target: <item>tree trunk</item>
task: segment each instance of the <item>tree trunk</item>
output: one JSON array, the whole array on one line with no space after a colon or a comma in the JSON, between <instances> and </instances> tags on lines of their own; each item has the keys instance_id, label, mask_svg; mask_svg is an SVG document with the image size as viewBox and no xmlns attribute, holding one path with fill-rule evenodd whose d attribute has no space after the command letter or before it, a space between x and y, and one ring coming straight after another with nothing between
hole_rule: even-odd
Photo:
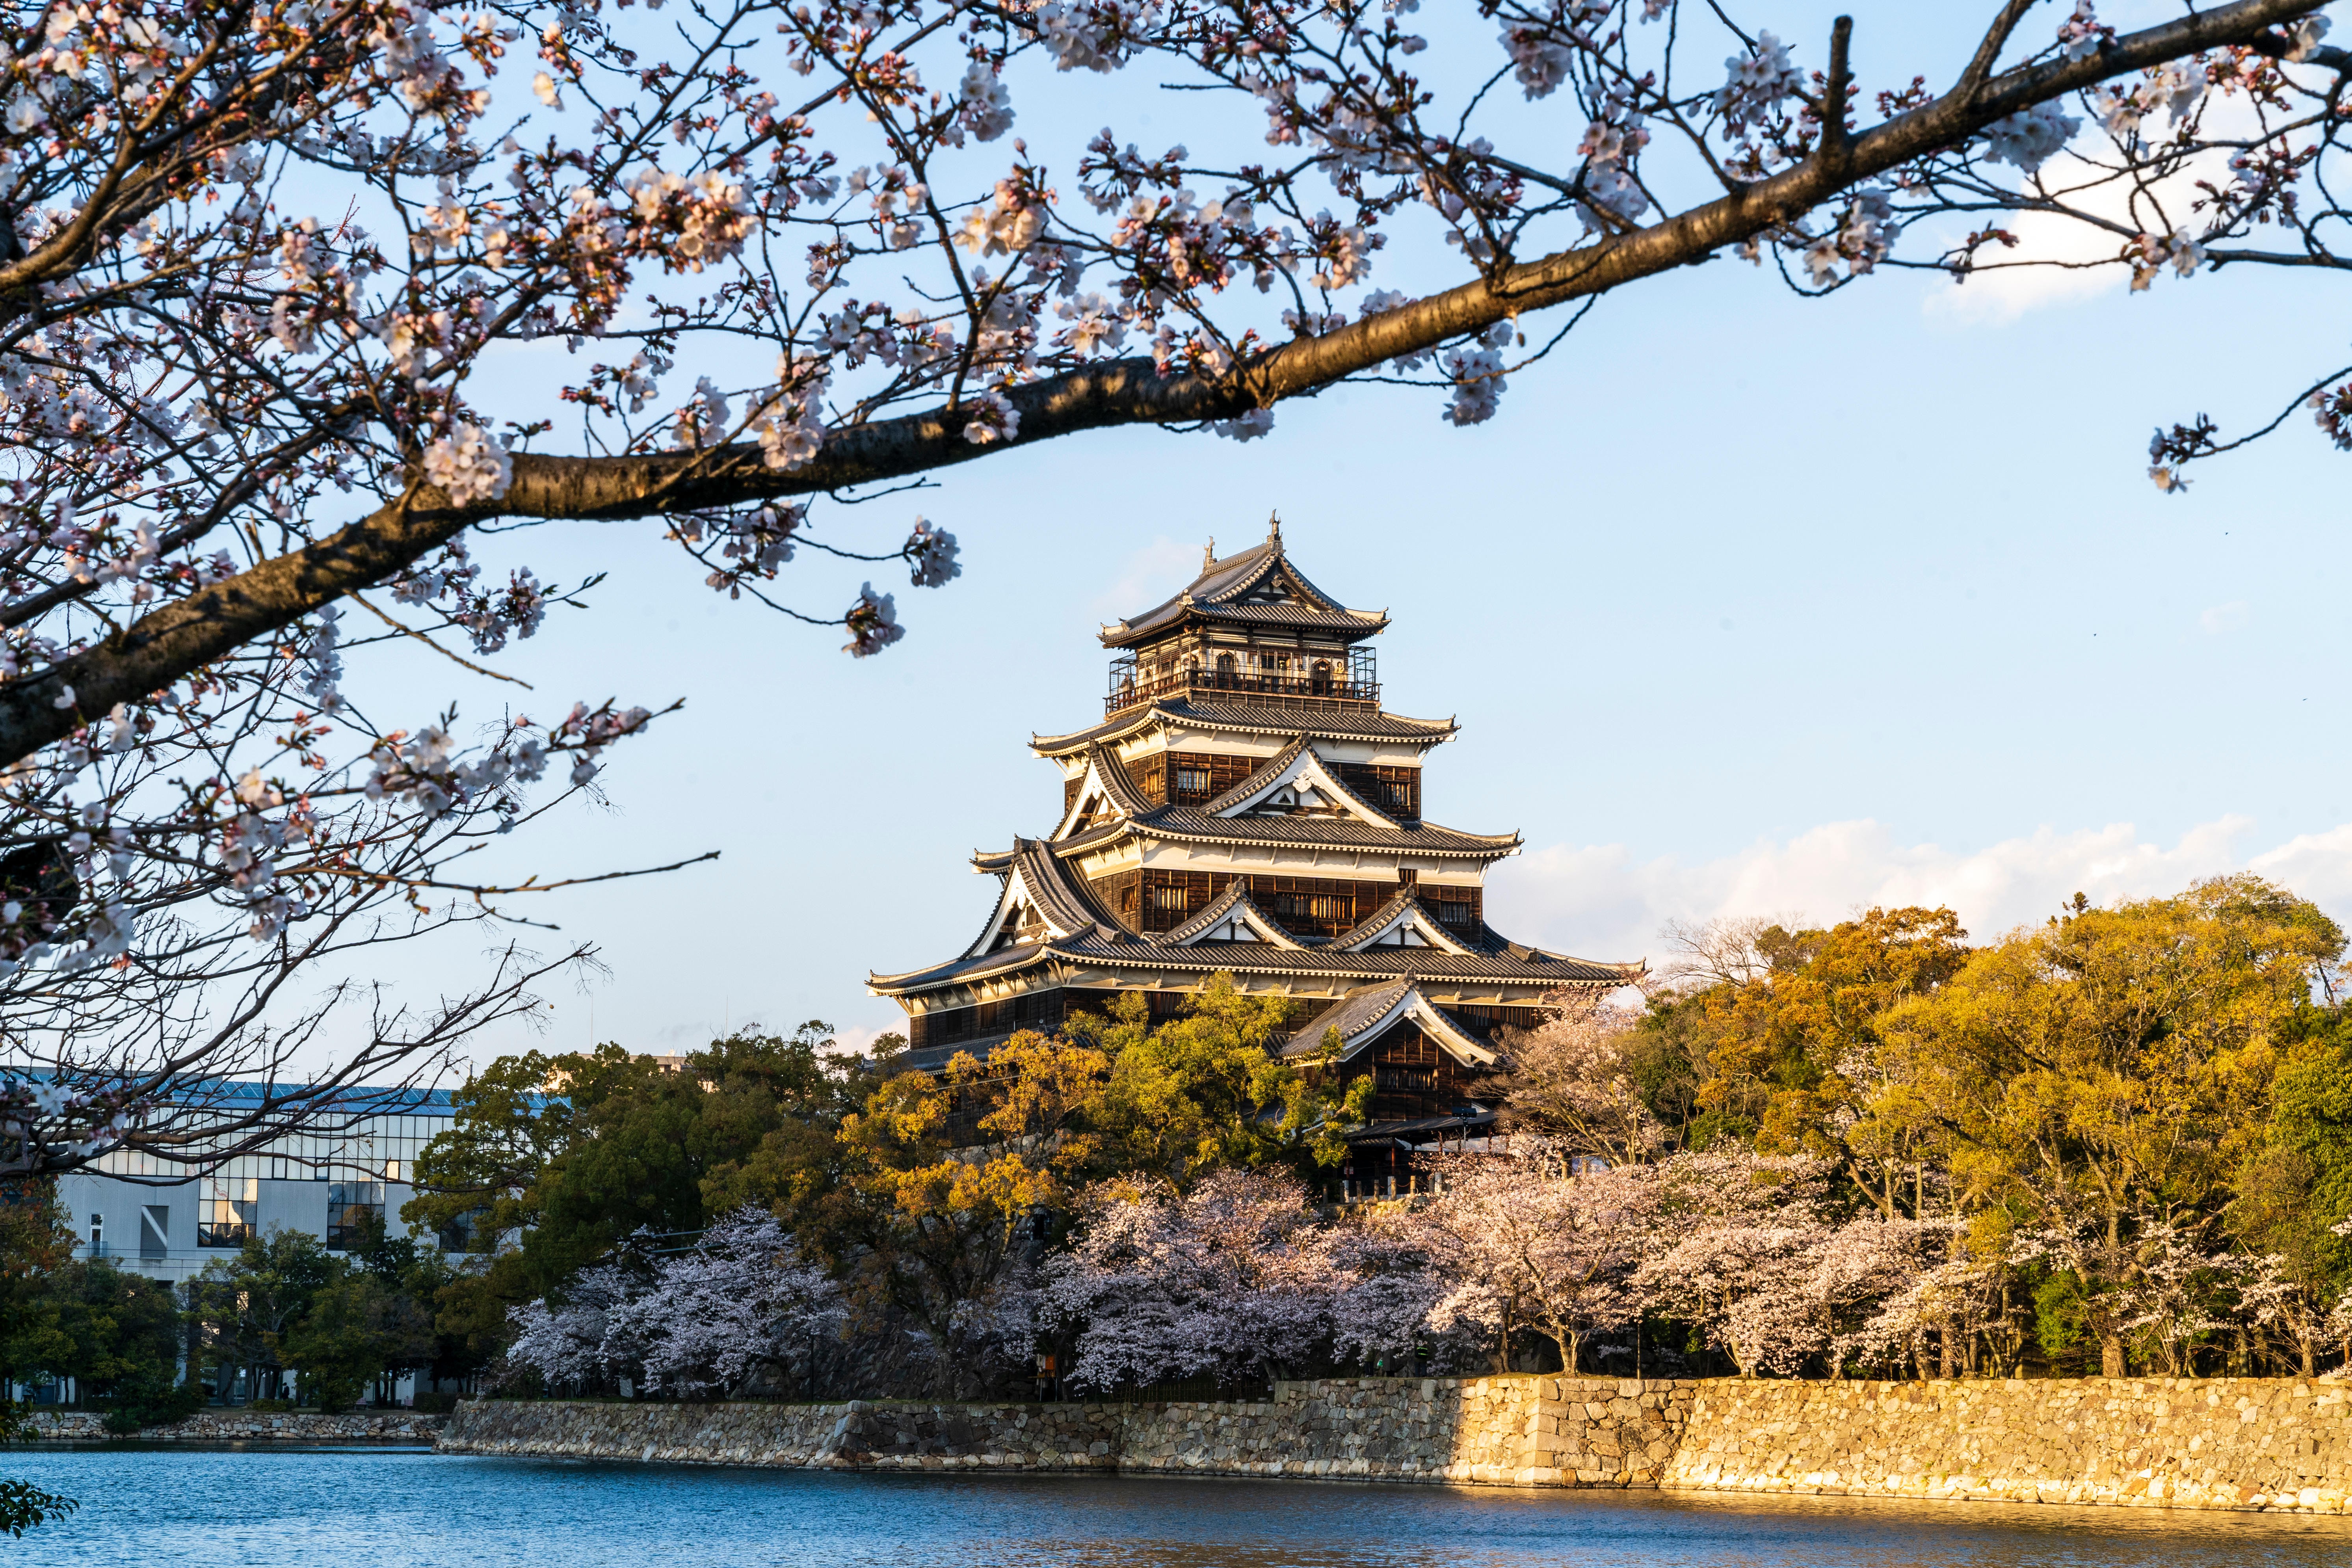
<instances>
[{"instance_id":1,"label":"tree trunk","mask_svg":"<svg viewBox=\"0 0 2352 1568\"><path fill-rule=\"evenodd\" d=\"M2119 1336L2110 1333L2101 1337L2101 1374L2105 1377L2119 1378L2126 1376L2124 1346Z\"/></svg>"}]
</instances>

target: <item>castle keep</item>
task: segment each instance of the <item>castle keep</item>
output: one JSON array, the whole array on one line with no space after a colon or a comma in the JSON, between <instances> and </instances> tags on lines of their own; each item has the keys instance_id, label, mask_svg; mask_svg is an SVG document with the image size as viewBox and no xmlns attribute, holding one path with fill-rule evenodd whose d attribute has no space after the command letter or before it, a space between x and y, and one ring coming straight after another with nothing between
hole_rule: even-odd
<instances>
[{"instance_id":1,"label":"castle keep","mask_svg":"<svg viewBox=\"0 0 2352 1568\"><path fill-rule=\"evenodd\" d=\"M1424 818L1423 762L1456 726L1384 710L1371 640L1388 626L1386 614L1349 609L1313 584L1288 558L1277 523L1261 545L1204 563L1200 576L1172 599L1101 632L1112 656L1102 721L1030 743L1063 774L1060 817L1050 834L973 857L974 869L999 879L996 900L973 942L947 963L868 979L872 992L898 999L908 1014L908 1066L938 1069L961 1050L981 1056L1019 1029L1055 1030L1070 1013L1136 990L1163 1016L1223 971L1246 990L1279 992L1306 1005L1286 1049L1308 1054L1337 1028L1345 1076L1376 1075L1373 1137L1421 1138L1493 1121L1478 1081L1496 1068L1496 1029L1534 1024L1545 997L1607 993L1639 976L1643 966L1570 958L1504 938L1486 922L1482 881L1487 867L1518 850L1519 835L1464 832Z\"/></svg>"}]
</instances>

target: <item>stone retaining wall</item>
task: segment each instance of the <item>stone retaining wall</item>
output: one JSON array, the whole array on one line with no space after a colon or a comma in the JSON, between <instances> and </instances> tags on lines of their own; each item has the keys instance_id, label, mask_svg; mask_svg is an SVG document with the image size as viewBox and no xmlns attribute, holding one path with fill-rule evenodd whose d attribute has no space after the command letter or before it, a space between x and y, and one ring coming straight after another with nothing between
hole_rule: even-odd
<instances>
[{"instance_id":1,"label":"stone retaining wall","mask_svg":"<svg viewBox=\"0 0 2352 1568\"><path fill-rule=\"evenodd\" d=\"M1661 1483L1670 1489L2344 1513L2352 1487L2352 1386L2330 1381L2276 1379L2090 1379L1916 1383L1710 1380L1701 1384L1690 1426Z\"/></svg>"},{"instance_id":2,"label":"stone retaining wall","mask_svg":"<svg viewBox=\"0 0 2352 1568\"><path fill-rule=\"evenodd\" d=\"M463 1405L437 1443L442 1451L785 1467L1293 1476L1395 1481L1824 1494L2343 1513L2352 1491L2352 1384L2297 1380L2086 1379L1912 1384L1724 1380L1642 1383L1526 1376L1472 1379L1345 1379L1278 1384L1271 1400L1118 1405L660 1405L490 1401Z\"/></svg>"},{"instance_id":3,"label":"stone retaining wall","mask_svg":"<svg viewBox=\"0 0 2352 1568\"><path fill-rule=\"evenodd\" d=\"M137 1440L210 1442L251 1441L333 1442L367 1441L427 1443L436 1439L448 1416L404 1411L355 1411L331 1415L307 1411L273 1415L230 1409L202 1412L182 1422L142 1429ZM109 1440L114 1436L104 1429L102 1415L87 1412L37 1413L31 1419L41 1441Z\"/></svg>"},{"instance_id":4,"label":"stone retaining wall","mask_svg":"<svg viewBox=\"0 0 2352 1568\"><path fill-rule=\"evenodd\" d=\"M903 1469L1093 1470L1566 1486L1656 1486L1697 1384L1535 1376L1475 1379L1343 1379L1280 1384L1266 1401L966 1405L855 1402L831 1405L691 1405L490 1401L463 1405L438 1444L442 1451L772 1466Z\"/></svg>"}]
</instances>

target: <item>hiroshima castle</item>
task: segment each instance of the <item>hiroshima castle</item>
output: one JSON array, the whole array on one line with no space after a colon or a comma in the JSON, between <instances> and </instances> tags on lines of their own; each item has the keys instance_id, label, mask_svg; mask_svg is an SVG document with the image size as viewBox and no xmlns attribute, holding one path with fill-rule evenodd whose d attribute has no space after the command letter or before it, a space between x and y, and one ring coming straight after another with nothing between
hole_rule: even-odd
<instances>
[{"instance_id":1,"label":"hiroshima castle","mask_svg":"<svg viewBox=\"0 0 2352 1568\"><path fill-rule=\"evenodd\" d=\"M1603 994L1641 976L1643 964L1587 962L1507 939L1486 923L1482 880L1490 865L1518 851L1519 835L1464 832L1424 818L1423 761L1457 726L1384 710L1371 640L1388 626L1386 614L1348 608L1310 582L1286 554L1277 521L1263 543L1221 559L1207 551L1200 575L1171 599L1101 632L1111 657L1101 721L1030 742L1063 775L1059 819L1049 834L973 857L973 868L998 879L993 903L971 944L944 963L868 978L871 992L897 999L908 1014L907 1067L939 1069L961 1050L980 1056L1020 1029L1054 1031L1076 1009L1100 1010L1120 992L1141 993L1155 1019L1173 1016L1219 972L1247 991L1279 993L1299 1003L1286 1054L1310 1055L1337 1029L1344 1077L1375 1074L1374 1128L1468 1126L1493 1119L1478 1082L1499 1068L1496 1030L1536 1024L1545 1001Z\"/></svg>"}]
</instances>

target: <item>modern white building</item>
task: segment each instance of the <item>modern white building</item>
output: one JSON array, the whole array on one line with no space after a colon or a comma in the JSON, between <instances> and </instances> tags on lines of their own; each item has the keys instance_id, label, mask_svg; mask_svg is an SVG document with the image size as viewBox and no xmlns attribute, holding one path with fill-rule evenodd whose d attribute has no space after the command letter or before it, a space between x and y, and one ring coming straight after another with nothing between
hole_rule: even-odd
<instances>
[{"instance_id":1,"label":"modern white building","mask_svg":"<svg viewBox=\"0 0 2352 1568\"><path fill-rule=\"evenodd\" d=\"M335 1135L289 1135L262 1153L234 1157L211 1174L191 1178L181 1167L148 1155L120 1152L104 1157L92 1168L59 1178L58 1197L74 1232L78 1258L104 1257L128 1270L178 1283L200 1274L210 1259L234 1253L247 1237L280 1228L307 1232L334 1250L356 1240L370 1215L382 1217L396 1235L404 1231L399 1210L412 1195L415 1160L430 1139L449 1127L455 1111L447 1090L355 1090L355 1100L384 1107ZM259 1097L262 1085L227 1086ZM442 1245L457 1250L463 1239L450 1236Z\"/></svg>"}]
</instances>

